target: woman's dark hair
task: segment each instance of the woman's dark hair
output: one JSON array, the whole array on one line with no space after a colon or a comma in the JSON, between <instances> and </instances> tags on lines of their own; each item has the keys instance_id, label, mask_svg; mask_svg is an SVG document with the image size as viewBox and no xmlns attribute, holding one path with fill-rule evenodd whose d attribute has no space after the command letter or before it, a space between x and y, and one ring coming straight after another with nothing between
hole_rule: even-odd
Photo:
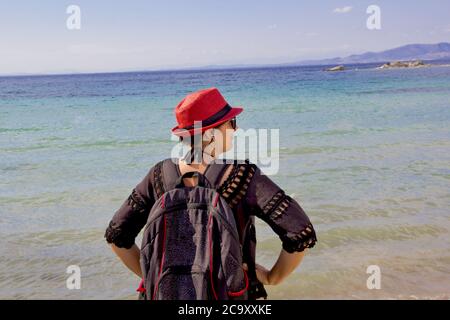
<instances>
[{"instance_id":1,"label":"woman's dark hair","mask_svg":"<svg viewBox=\"0 0 450 320\"><path fill-rule=\"evenodd\" d=\"M186 137L180 136L179 137L179 141L184 143L184 139L190 139L190 149L187 153L183 158L186 162L189 158L192 164L195 158L196 160L201 162L202 157L203 153L203 133L200 133L192 135ZM220 124L213 128L217 128L223 124Z\"/></svg>"},{"instance_id":2,"label":"woman's dark hair","mask_svg":"<svg viewBox=\"0 0 450 320\"><path fill-rule=\"evenodd\" d=\"M202 134L199 135L193 135L186 137L179 136L179 141L183 143L185 139L190 141L190 149L184 157L183 159L187 162L190 161L191 164L195 158L197 161L201 161L202 157L203 148L202 143Z\"/></svg>"}]
</instances>

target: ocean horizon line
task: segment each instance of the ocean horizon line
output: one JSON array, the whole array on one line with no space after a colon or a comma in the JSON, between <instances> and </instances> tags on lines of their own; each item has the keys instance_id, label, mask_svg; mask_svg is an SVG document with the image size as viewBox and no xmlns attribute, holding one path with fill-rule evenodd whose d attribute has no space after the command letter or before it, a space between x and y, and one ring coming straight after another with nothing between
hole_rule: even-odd
<instances>
[{"instance_id":1,"label":"ocean horizon line","mask_svg":"<svg viewBox=\"0 0 450 320\"><path fill-rule=\"evenodd\" d=\"M196 72L194 71L202 72L236 70L270 69L285 68L308 68L312 69L317 68L323 69L331 66L335 66L338 64L296 64L282 63L280 64L242 65L228 65L204 66L180 68L166 69L146 69L107 71L91 71L69 72L30 73L24 73L0 74L0 78L19 77L35 77L58 76L98 75L113 74L151 73L189 72ZM352 63L345 63L340 65L349 66L373 66L380 65L393 61L391 60L386 60L384 61ZM414 59L407 59L410 60L421 60L427 63L436 64L450 62L450 58L445 58L443 59L434 59L430 60ZM399 60L401 61L407 61L406 60Z\"/></svg>"},{"instance_id":2,"label":"ocean horizon line","mask_svg":"<svg viewBox=\"0 0 450 320\"><path fill-rule=\"evenodd\" d=\"M405 61L420 60L428 62L445 61L449 61L450 57L450 42L438 42L440 43L420 44L405 44L401 46L377 52L372 52L368 51L362 53L349 55L344 57L339 57L316 59L308 59L271 63L255 63L214 64L194 66L171 66L152 68L147 68L97 71L72 71L68 70L64 71L55 71L7 73L0 73L0 77L15 77L73 75L111 74L124 73L152 72L159 73L166 72L199 71L232 70L261 68L262 69L270 68L311 67L345 65L349 66L354 65L366 65L378 63L386 63L394 61ZM411 48L415 53L419 48L424 55L417 54L411 54Z\"/></svg>"}]
</instances>

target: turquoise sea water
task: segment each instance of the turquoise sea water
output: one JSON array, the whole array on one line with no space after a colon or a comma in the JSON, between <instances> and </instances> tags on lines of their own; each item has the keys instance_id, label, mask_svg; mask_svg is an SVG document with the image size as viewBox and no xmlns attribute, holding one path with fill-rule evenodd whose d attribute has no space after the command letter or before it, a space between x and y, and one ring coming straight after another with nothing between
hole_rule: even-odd
<instances>
[{"instance_id":1,"label":"turquoise sea water","mask_svg":"<svg viewBox=\"0 0 450 320\"><path fill-rule=\"evenodd\" d=\"M212 86L218 87L231 105L242 105L245 109L237 122L241 128L280 128L280 171L272 178L300 203L315 225L319 242L309 251L300 267L282 285L267 288L271 299L390 298L450 298L450 66L402 70L376 70L369 66L356 66L347 71L335 73L323 72L320 67L306 67L77 75L0 77L0 251L0 298L134 299L138 280L113 255L103 238L104 229L114 213L155 162L168 156L173 145L169 131L175 124L173 108L189 92ZM263 222L257 221L258 263L270 267L276 260L281 242ZM73 264L81 266L82 284L81 290L67 290L66 285L66 267ZM366 268L370 265L379 265L382 274L380 290L368 290Z\"/></svg>"}]
</instances>

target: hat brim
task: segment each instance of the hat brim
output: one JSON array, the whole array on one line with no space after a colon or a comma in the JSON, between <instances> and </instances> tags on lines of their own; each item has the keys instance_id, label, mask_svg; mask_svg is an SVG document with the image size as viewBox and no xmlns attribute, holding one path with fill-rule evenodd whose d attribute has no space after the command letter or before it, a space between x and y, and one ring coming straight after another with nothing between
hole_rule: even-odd
<instances>
[{"instance_id":1,"label":"hat brim","mask_svg":"<svg viewBox=\"0 0 450 320\"><path fill-rule=\"evenodd\" d=\"M208 129L215 127L225 122L230 120L238 115L243 111L243 107L232 107L231 109L223 118L216 122L210 125L203 127L199 128L195 128L188 130L181 128L177 126L172 129L172 133L178 136L190 136L196 133L196 134L201 132L202 133Z\"/></svg>"}]
</instances>

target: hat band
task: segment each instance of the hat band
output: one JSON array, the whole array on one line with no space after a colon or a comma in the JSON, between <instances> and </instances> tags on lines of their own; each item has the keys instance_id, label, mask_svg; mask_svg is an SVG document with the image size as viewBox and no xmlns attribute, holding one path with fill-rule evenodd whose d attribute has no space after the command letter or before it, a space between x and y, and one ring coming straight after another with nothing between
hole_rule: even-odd
<instances>
[{"instance_id":1,"label":"hat band","mask_svg":"<svg viewBox=\"0 0 450 320\"><path fill-rule=\"evenodd\" d=\"M202 127L205 127L214 124L214 123L219 121L232 109L230 105L228 104L226 104L223 108L216 113L210 117L204 120L202 120ZM194 129L194 125L192 125L188 126L181 129L189 130Z\"/></svg>"}]
</instances>

